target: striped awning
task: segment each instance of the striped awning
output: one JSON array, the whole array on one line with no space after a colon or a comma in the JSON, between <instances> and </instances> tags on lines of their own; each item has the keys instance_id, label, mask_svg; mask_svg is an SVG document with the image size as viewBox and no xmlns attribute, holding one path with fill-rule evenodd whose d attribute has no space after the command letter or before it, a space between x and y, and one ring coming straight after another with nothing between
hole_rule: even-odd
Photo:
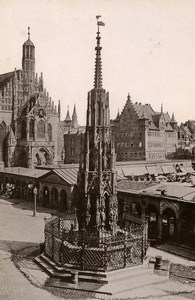
<instances>
[{"instance_id":1,"label":"striped awning","mask_svg":"<svg viewBox=\"0 0 195 300\"><path fill-rule=\"evenodd\" d=\"M179 166L181 171L184 173L187 173L187 171L185 167L183 166Z\"/></svg>"},{"instance_id":2,"label":"striped awning","mask_svg":"<svg viewBox=\"0 0 195 300\"><path fill-rule=\"evenodd\" d=\"M135 167L131 166L133 167L125 167L121 168L123 169L124 176L128 177L129 176L141 176L145 174L148 174L148 172L146 168L142 166L138 167Z\"/></svg>"},{"instance_id":3,"label":"striped awning","mask_svg":"<svg viewBox=\"0 0 195 300\"><path fill-rule=\"evenodd\" d=\"M149 174L152 175L158 174L158 172L155 166L146 166L147 169Z\"/></svg>"},{"instance_id":4,"label":"striped awning","mask_svg":"<svg viewBox=\"0 0 195 300\"><path fill-rule=\"evenodd\" d=\"M188 174L189 173L195 173L195 170L191 167L185 167L185 168Z\"/></svg>"},{"instance_id":5,"label":"striped awning","mask_svg":"<svg viewBox=\"0 0 195 300\"><path fill-rule=\"evenodd\" d=\"M168 166L162 165L161 168L162 166L163 174L167 174L170 173L167 167Z\"/></svg>"},{"instance_id":6,"label":"striped awning","mask_svg":"<svg viewBox=\"0 0 195 300\"><path fill-rule=\"evenodd\" d=\"M161 174L165 174L164 173L161 166L160 165L156 165L157 173L161 175Z\"/></svg>"},{"instance_id":7,"label":"striped awning","mask_svg":"<svg viewBox=\"0 0 195 300\"><path fill-rule=\"evenodd\" d=\"M176 173L176 171L173 165L166 165L166 167L169 171L169 173Z\"/></svg>"}]
</instances>

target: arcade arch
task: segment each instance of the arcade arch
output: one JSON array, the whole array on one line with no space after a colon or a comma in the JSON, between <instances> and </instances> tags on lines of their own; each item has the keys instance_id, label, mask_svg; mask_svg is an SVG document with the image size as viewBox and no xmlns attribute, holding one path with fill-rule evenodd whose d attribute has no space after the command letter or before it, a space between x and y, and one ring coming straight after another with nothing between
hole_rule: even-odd
<instances>
[{"instance_id":1,"label":"arcade arch","mask_svg":"<svg viewBox=\"0 0 195 300\"><path fill-rule=\"evenodd\" d=\"M162 238L163 240L167 240L175 237L176 231L176 215L173 209L168 207L166 208L165 208L162 214Z\"/></svg>"}]
</instances>

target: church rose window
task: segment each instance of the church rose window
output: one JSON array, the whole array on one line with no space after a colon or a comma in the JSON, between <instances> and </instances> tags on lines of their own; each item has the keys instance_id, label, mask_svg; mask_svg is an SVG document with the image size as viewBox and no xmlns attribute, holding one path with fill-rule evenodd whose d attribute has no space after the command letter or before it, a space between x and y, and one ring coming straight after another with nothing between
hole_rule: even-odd
<instances>
[{"instance_id":1,"label":"church rose window","mask_svg":"<svg viewBox=\"0 0 195 300\"><path fill-rule=\"evenodd\" d=\"M44 138L45 136L45 124L43 120L40 120L37 126L37 137L40 138Z\"/></svg>"}]
</instances>

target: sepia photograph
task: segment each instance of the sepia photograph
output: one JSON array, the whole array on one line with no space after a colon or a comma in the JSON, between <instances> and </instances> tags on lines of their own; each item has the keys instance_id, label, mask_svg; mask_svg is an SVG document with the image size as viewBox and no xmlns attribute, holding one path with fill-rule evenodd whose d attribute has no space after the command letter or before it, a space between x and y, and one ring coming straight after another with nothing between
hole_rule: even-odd
<instances>
[{"instance_id":1,"label":"sepia photograph","mask_svg":"<svg viewBox=\"0 0 195 300\"><path fill-rule=\"evenodd\" d=\"M0 0L0 300L39 300L88 299L119 300L195 300L195 83L195 0Z\"/></svg>"}]
</instances>

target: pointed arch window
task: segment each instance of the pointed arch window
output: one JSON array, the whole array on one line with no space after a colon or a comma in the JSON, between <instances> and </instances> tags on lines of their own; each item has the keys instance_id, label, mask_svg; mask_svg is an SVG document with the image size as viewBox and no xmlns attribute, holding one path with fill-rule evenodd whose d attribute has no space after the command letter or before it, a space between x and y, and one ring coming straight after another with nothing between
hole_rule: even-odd
<instances>
[{"instance_id":1,"label":"pointed arch window","mask_svg":"<svg viewBox=\"0 0 195 300\"><path fill-rule=\"evenodd\" d=\"M24 119L21 123L21 138L22 140L26 139L26 122Z\"/></svg>"},{"instance_id":2,"label":"pointed arch window","mask_svg":"<svg viewBox=\"0 0 195 300\"><path fill-rule=\"evenodd\" d=\"M49 141L52 141L52 125L50 124L48 124L48 135Z\"/></svg>"},{"instance_id":3,"label":"pointed arch window","mask_svg":"<svg viewBox=\"0 0 195 300\"><path fill-rule=\"evenodd\" d=\"M45 124L43 120L40 120L37 126L37 137L40 138L45 138Z\"/></svg>"},{"instance_id":4,"label":"pointed arch window","mask_svg":"<svg viewBox=\"0 0 195 300\"><path fill-rule=\"evenodd\" d=\"M34 139L34 121L32 118L29 123L29 137L30 139Z\"/></svg>"}]
</instances>

